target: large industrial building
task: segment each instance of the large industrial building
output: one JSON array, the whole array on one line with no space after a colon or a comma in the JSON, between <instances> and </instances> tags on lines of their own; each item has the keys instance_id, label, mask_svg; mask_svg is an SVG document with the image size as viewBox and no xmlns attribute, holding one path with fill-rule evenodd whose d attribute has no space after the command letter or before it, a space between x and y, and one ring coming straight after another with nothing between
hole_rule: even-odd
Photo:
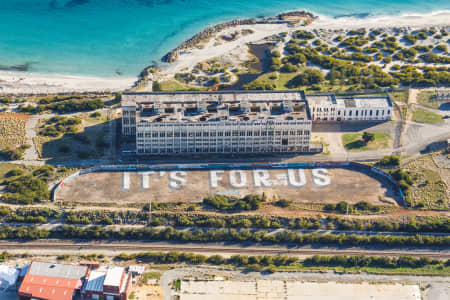
<instances>
[{"instance_id":1,"label":"large industrial building","mask_svg":"<svg viewBox=\"0 0 450 300\"><path fill-rule=\"evenodd\" d=\"M392 119L392 103L389 97L337 97L333 94L323 95L305 95L303 91L223 91L221 92L174 92L128 93L122 95L122 135L136 136L136 153L142 155L158 155L212 153L230 154L235 153L303 153L310 152L312 122L335 121L386 121Z\"/></svg>"},{"instance_id":2,"label":"large industrial building","mask_svg":"<svg viewBox=\"0 0 450 300\"><path fill-rule=\"evenodd\" d=\"M234 91L232 92L183 92L123 94L122 99L122 134L127 135L136 135L136 146L138 154L154 155L208 153L233 153L308 152L311 138L311 121L303 92L299 91L266 92L262 91Z\"/></svg>"},{"instance_id":3,"label":"large industrial building","mask_svg":"<svg viewBox=\"0 0 450 300\"><path fill-rule=\"evenodd\" d=\"M127 300L132 288L132 273L127 271L122 267L109 267L105 266L101 267L99 263L90 262L86 264L75 265L73 264L57 264L46 262L33 261L28 267L24 268L25 272L18 293L20 300L69 300L82 298L87 299L122 300Z\"/></svg>"},{"instance_id":4,"label":"large industrial building","mask_svg":"<svg viewBox=\"0 0 450 300\"><path fill-rule=\"evenodd\" d=\"M350 97L337 97L332 94L327 95L308 95L306 96L311 115L312 121L387 121L392 119L392 103L389 97L385 96L385 97L378 96L374 97L362 97L358 96Z\"/></svg>"},{"instance_id":5,"label":"large industrial building","mask_svg":"<svg viewBox=\"0 0 450 300\"><path fill-rule=\"evenodd\" d=\"M34 261L29 266L19 289L18 293L21 300L29 300L33 299L48 300L71 300L75 295L79 293L83 285L85 279L88 273L88 267L68 264L55 264L44 262Z\"/></svg>"}]
</instances>

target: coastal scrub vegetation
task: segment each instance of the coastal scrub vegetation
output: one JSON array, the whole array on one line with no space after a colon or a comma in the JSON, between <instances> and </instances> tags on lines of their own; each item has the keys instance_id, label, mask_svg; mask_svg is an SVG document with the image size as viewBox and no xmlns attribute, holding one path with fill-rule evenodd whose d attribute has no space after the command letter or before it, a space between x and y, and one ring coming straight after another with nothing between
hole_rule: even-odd
<instances>
[{"instance_id":1,"label":"coastal scrub vegetation","mask_svg":"<svg viewBox=\"0 0 450 300\"><path fill-rule=\"evenodd\" d=\"M370 273L380 273L403 274L412 274L431 275L446 274L450 266L450 261L431 259L427 257L419 257L417 258L409 256L392 257L380 256L352 256L340 255L326 256L316 255L312 257L301 260L296 257L286 256L254 256L234 255L228 258L218 255L206 256L198 254L183 252L172 251L167 253L161 252L143 252L132 254L121 253L113 258L118 261L141 261L146 263L159 264L179 264L181 263L191 265L217 265L230 266L251 271L272 273L277 271L290 270L325 270L329 269L352 272L354 268Z\"/></svg>"},{"instance_id":2,"label":"coastal scrub vegetation","mask_svg":"<svg viewBox=\"0 0 450 300\"><path fill-rule=\"evenodd\" d=\"M269 57L269 70L273 72L288 73L293 75L289 79L283 82L276 77L263 74L252 82L246 84L245 89L296 89L301 88L316 91L336 91L366 89L389 88L401 86L427 87L437 85L450 85L450 71L446 65L450 63L450 59L446 54L448 50L446 45L440 43L436 46L419 44L415 46L416 40L430 40L429 31L420 31L413 34L407 33L400 37L386 34L381 36L376 30L367 31L362 29L348 31L346 36L340 35L335 38L332 46L326 43L315 33L304 30L294 32L291 39L284 45L285 55L278 55L279 51L272 51ZM317 73L305 72L305 64ZM317 79L309 76L319 74L324 78Z\"/></svg>"},{"instance_id":3,"label":"coastal scrub vegetation","mask_svg":"<svg viewBox=\"0 0 450 300\"><path fill-rule=\"evenodd\" d=\"M70 171L66 168L61 168L57 169L51 165L43 165L45 166L35 167L29 169L18 167L12 168L4 174L4 178L1 184L6 186L0 199L2 202L12 204L33 204L48 200L50 199L50 193L48 184L51 180L55 180L65 175ZM46 216L48 211L47 209L42 210L42 215ZM19 215L26 216L18 211L10 211ZM35 218L40 214L36 213ZM50 217L54 217L54 215L48 215ZM41 219L44 223L46 220Z\"/></svg>"},{"instance_id":4,"label":"coastal scrub vegetation","mask_svg":"<svg viewBox=\"0 0 450 300\"><path fill-rule=\"evenodd\" d=\"M245 229L238 230L234 229L212 229L204 230L200 229L186 230L175 229L171 227L163 228L121 228L120 230L110 229L96 225L92 226L82 227L67 225L52 229L40 229L34 226L22 226L16 227L5 225L0 225L0 239L36 239L40 238L81 239L101 239L163 241L196 242L229 242L240 243L245 242L275 244L302 245L308 245L367 246L402 247L406 246L425 247L435 246L440 247L450 247L450 236L422 235L386 235L380 234L372 235L307 233L303 234L288 230L274 233L269 233L264 230L252 231Z\"/></svg>"},{"instance_id":5,"label":"coastal scrub vegetation","mask_svg":"<svg viewBox=\"0 0 450 300\"><path fill-rule=\"evenodd\" d=\"M442 217L421 216L398 219L387 217L379 217L360 219L351 218L337 215L300 217L289 217L254 215L216 215L212 216L206 213L192 212L184 213L176 212L154 211L151 215L151 226L165 226L211 228L246 228L269 229L316 230L345 230L368 231L399 232L421 233L426 232L450 232L450 217ZM66 224L83 225L96 224L101 225L124 224L149 224L149 211L127 210L60 210L45 208L11 208L4 206L0 206L0 215L6 223L13 219L17 222L32 223L45 223L57 220ZM374 207L363 202L355 204L342 203L329 206L330 211L324 211L329 213L353 214L357 213L365 215L370 214L380 214L385 207ZM44 216L47 220L27 218L29 216ZM12 218L13 214L24 217L23 221ZM346 209L352 205L352 209ZM273 204L280 206L277 202Z\"/></svg>"},{"instance_id":6,"label":"coastal scrub vegetation","mask_svg":"<svg viewBox=\"0 0 450 300\"><path fill-rule=\"evenodd\" d=\"M263 198L257 195L248 195L240 199L234 197L230 197L219 195L211 196L204 198L202 203L207 207L211 207L217 210L224 211L232 210L236 211L247 210L255 210L260 209L261 203L265 201Z\"/></svg>"},{"instance_id":7,"label":"coastal scrub vegetation","mask_svg":"<svg viewBox=\"0 0 450 300\"><path fill-rule=\"evenodd\" d=\"M38 105L19 105L18 111L23 113L38 114L43 113L49 111L55 113L64 114L85 111L91 111L99 109L104 108L105 104L102 100L98 98L94 99L74 99L70 98L69 100L64 97L62 98L57 98L50 101L52 102L42 99L40 100Z\"/></svg>"},{"instance_id":8,"label":"coastal scrub vegetation","mask_svg":"<svg viewBox=\"0 0 450 300\"><path fill-rule=\"evenodd\" d=\"M0 114L0 154L4 159L11 160L21 160L26 149L30 147L27 143L26 136L26 123L29 118L27 115L11 113L5 114Z\"/></svg>"}]
</instances>

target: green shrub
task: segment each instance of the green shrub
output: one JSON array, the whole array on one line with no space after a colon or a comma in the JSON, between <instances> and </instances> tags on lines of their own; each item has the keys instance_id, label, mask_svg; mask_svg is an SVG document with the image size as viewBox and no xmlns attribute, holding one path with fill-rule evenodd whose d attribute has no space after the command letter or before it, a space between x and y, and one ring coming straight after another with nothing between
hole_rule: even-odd
<instances>
[{"instance_id":1,"label":"green shrub","mask_svg":"<svg viewBox=\"0 0 450 300\"><path fill-rule=\"evenodd\" d=\"M294 65L288 62L289 63L284 64L280 69L280 72L287 73L293 73L298 71L298 68Z\"/></svg>"},{"instance_id":2,"label":"green shrub","mask_svg":"<svg viewBox=\"0 0 450 300\"><path fill-rule=\"evenodd\" d=\"M302 39L307 40L312 39L316 36L311 32L303 30L298 30L293 33L293 38L298 39Z\"/></svg>"},{"instance_id":3,"label":"green shrub","mask_svg":"<svg viewBox=\"0 0 450 300\"><path fill-rule=\"evenodd\" d=\"M215 209L224 211L231 210L256 210L260 208L261 204L264 200L260 196L254 195L248 195L241 199L219 195L214 196L210 196L203 199L203 204L211 207Z\"/></svg>"},{"instance_id":4,"label":"green shrub","mask_svg":"<svg viewBox=\"0 0 450 300\"><path fill-rule=\"evenodd\" d=\"M289 207L292 203L292 201L284 199L281 199L276 202L275 201L275 205L283 208Z\"/></svg>"}]
</instances>

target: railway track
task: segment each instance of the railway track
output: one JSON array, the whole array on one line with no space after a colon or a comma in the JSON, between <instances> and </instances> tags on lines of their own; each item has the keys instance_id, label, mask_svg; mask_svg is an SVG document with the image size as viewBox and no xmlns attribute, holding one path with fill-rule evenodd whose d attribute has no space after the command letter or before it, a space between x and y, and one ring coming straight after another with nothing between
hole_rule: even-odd
<instances>
[{"instance_id":1,"label":"railway track","mask_svg":"<svg viewBox=\"0 0 450 300\"><path fill-rule=\"evenodd\" d=\"M0 249L7 250L21 250L25 251L36 250L41 250L58 251L62 250L82 253L89 252L103 251L122 252L145 252L172 251L189 252L203 254L216 254L220 253L225 254L264 255L285 255L290 256L317 255L363 255L386 256L400 256L405 255L418 257L423 256L442 259L450 259L450 252L446 249L441 250L419 249L392 249L386 250L351 248L353 249L323 248L317 249L292 247L294 248L281 247L259 246L249 246L249 247L230 245L204 244L200 245L186 244L143 243L108 243L84 242L76 243L52 241L38 242L8 242L2 241L0 244Z\"/></svg>"}]
</instances>

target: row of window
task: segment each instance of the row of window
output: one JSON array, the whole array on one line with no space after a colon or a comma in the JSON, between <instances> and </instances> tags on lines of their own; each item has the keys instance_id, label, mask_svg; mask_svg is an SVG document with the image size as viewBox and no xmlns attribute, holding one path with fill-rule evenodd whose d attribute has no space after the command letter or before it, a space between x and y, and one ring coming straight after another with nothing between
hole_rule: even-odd
<instances>
[{"instance_id":1,"label":"row of window","mask_svg":"<svg viewBox=\"0 0 450 300\"><path fill-rule=\"evenodd\" d=\"M186 143L150 143L146 142L145 144L142 142L138 142L138 147L158 147L165 148L176 147L199 146L216 146L236 145L234 146L243 145L249 145L249 143L241 143L237 142L225 143L206 142ZM286 145L291 144L289 145L302 144L309 144L309 140L300 141L284 140L276 141L269 143L260 142L250 143L254 146L263 145L278 145L276 144Z\"/></svg>"},{"instance_id":2,"label":"row of window","mask_svg":"<svg viewBox=\"0 0 450 300\"><path fill-rule=\"evenodd\" d=\"M238 136L242 137L265 136L302 136L304 135L309 136L310 132L308 131L296 130L284 131L236 131L214 132L207 132L209 131L201 132L146 132L145 137L154 137L152 138L161 137L217 137L221 137L223 136L228 137L232 136L236 137ZM139 131L138 137L144 137L144 133Z\"/></svg>"},{"instance_id":3,"label":"row of window","mask_svg":"<svg viewBox=\"0 0 450 300\"><path fill-rule=\"evenodd\" d=\"M214 148L191 148L175 149L167 148L169 149L150 148L142 149L138 149L138 153L144 154L145 153L157 154L178 153L248 153L271 152L308 152L310 148L303 146L288 146L286 147L252 147L254 148L246 147L236 147Z\"/></svg>"},{"instance_id":4,"label":"row of window","mask_svg":"<svg viewBox=\"0 0 450 300\"><path fill-rule=\"evenodd\" d=\"M359 110L355 110L355 114L354 115L355 117L360 116L385 116L385 110L364 110L360 112ZM315 119L317 115L318 116L326 116L327 114L318 112L318 113L313 114L313 119ZM347 113L350 118L353 114L353 110L351 110ZM386 113L389 117L390 113L390 110L387 110ZM341 116L341 111L338 111L336 115ZM347 114L345 113L348 111L343 111L343 114L344 118Z\"/></svg>"}]
</instances>

